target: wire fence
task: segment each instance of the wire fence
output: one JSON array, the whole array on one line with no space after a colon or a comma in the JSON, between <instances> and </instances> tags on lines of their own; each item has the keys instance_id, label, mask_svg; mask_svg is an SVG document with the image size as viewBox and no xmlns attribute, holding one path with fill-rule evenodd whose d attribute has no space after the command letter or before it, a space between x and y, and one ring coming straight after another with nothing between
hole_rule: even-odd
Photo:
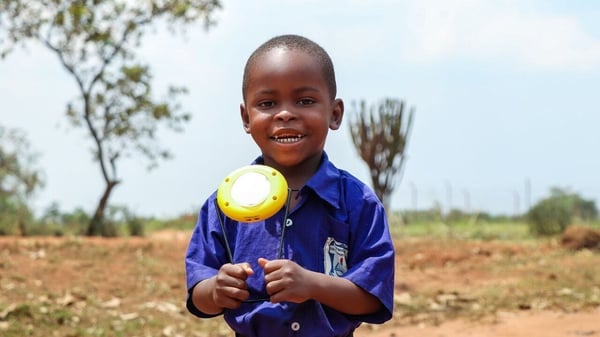
<instances>
[{"instance_id":1,"label":"wire fence","mask_svg":"<svg viewBox=\"0 0 600 337\"><path fill-rule=\"evenodd\" d=\"M449 182L444 182L436 185L428 184L419 184L408 181L401 184L393 193L391 199L391 207L395 210L424 210L438 207L443 214L447 214L452 210L460 210L466 213L479 212L512 216L518 216L525 213L540 200L549 197L553 187L557 187L570 193L576 193L584 199L594 201L598 208L600 204L600 186L591 184L582 187L538 186L532 187L531 183L526 182L520 186L491 186L463 187L455 185Z\"/></svg>"}]
</instances>

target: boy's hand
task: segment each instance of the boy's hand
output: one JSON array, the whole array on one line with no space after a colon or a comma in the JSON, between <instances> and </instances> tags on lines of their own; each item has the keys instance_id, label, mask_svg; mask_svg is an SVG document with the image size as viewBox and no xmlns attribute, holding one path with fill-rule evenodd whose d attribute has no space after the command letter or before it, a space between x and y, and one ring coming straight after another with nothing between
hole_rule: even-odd
<instances>
[{"instance_id":1,"label":"boy's hand","mask_svg":"<svg viewBox=\"0 0 600 337\"><path fill-rule=\"evenodd\" d=\"M222 308L235 309L239 307L241 303L249 297L249 293L246 281L247 277L254 273L249 264L247 263L241 263L237 264L224 264L219 270L214 280L212 295L212 299L216 305Z\"/></svg>"},{"instance_id":2,"label":"boy's hand","mask_svg":"<svg viewBox=\"0 0 600 337\"><path fill-rule=\"evenodd\" d=\"M266 290L270 297L270 301L274 303L283 302L289 302L300 303L309 300L314 300L330 307L340 312L352 315L362 315L376 312L383 306L378 298L362 289L351 281L342 277L335 277L306 269L290 260L269 260L259 257L258 262L264 271Z\"/></svg>"},{"instance_id":3,"label":"boy's hand","mask_svg":"<svg viewBox=\"0 0 600 337\"><path fill-rule=\"evenodd\" d=\"M303 268L291 260L284 259L271 261L263 258L259 258L258 263L264 270L266 290L270 297L270 301L274 303L283 302L288 302L301 303L311 298L311 272Z\"/></svg>"}]
</instances>

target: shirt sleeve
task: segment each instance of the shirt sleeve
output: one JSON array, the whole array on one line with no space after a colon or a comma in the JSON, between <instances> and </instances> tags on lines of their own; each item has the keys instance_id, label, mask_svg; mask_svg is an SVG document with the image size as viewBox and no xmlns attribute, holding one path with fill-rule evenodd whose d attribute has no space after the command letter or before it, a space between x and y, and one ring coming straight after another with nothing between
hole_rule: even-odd
<instances>
[{"instance_id":1,"label":"shirt sleeve","mask_svg":"<svg viewBox=\"0 0 600 337\"><path fill-rule=\"evenodd\" d=\"M364 187L362 192L354 193L354 196L362 196L355 204L363 207L353 207L350 212L350 219L353 235L350 245L349 260L349 269L344 276L366 291L379 299L382 304L382 309L375 313L358 317L361 321L378 324L386 321L392 318L393 311L395 256L394 249L384 208L377 198L368 188Z\"/></svg>"},{"instance_id":2,"label":"shirt sleeve","mask_svg":"<svg viewBox=\"0 0 600 337\"><path fill-rule=\"evenodd\" d=\"M208 315L203 313L194 306L191 297L192 291L196 284L217 274L220 267L227 262L227 255L220 228L217 210L214 204L214 193L205 203L201 208L196 226L192 234L187 250L185 258L185 266L187 286L188 291L186 305L190 313L202 318L213 317L216 315Z\"/></svg>"}]
</instances>

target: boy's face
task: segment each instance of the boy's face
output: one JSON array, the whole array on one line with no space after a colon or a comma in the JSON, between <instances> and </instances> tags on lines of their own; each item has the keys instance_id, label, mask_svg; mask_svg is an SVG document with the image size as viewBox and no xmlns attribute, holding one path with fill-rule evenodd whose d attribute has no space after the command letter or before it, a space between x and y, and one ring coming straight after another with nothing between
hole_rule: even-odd
<instances>
[{"instance_id":1,"label":"boy's face","mask_svg":"<svg viewBox=\"0 0 600 337\"><path fill-rule=\"evenodd\" d=\"M240 107L244 130L250 134L261 150L266 164L279 168L292 168L311 163L316 165L320 160L329 129L334 130L338 129L341 123L343 114L343 102L331 96L321 67L314 57L302 51L276 48L257 58L248 70L248 82L244 100Z\"/></svg>"}]
</instances>

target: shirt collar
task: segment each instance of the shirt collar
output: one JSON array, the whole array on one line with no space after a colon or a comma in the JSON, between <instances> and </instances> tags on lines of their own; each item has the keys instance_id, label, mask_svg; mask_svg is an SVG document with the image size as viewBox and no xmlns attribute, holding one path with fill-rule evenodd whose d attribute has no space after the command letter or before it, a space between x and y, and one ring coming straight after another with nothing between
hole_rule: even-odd
<instances>
[{"instance_id":1,"label":"shirt collar","mask_svg":"<svg viewBox=\"0 0 600 337\"><path fill-rule=\"evenodd\" d=\"M327 154L323 152L322 160L317 170L302 188L302 189L307 188L311 189L315 194L335 208L339 208L339 200L340 196L339 187L340 171L329 160ZM254 160L253 164L264 164L264 160L262 156L260 156Z\"/></svg>"}]
</instances>

